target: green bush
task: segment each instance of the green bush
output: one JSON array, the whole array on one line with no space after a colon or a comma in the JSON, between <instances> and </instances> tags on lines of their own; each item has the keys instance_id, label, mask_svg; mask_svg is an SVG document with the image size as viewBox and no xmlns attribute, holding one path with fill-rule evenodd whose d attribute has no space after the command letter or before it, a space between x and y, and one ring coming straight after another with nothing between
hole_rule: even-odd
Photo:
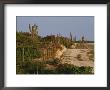
<instances>
[{"instance_id":1,"label":"green bush","mask_svg":"<svg viewBox=\"0 0 110 90\"><path fill-rule=\"evenodd\" d=\"M62 65L59 65L56 71L57 71L58 74L92 74L92 69L94 68L90 67L83 67L85 66L80 67L72 65L66 64Z\"/></svg>"},{"instance_id":2,"label":"green bush","mask_svg":"<svg viewBox=\"0 0 110 90\"><path fill-rule=\"evenodd\" d=\"M90 67L82 67L84 66L80 67L79 67L67 64L62 64L64 65L60 64L55 70L47 70L43 69L39 74L92 74L92 69L94 68Z\"/></svg>"},{"instance_id":3,"label":"green bush","mask_svg":"<svg viewBox=\"0 0 110 90\"><path fill-rule=\"evenodd\" d=\"M34 61L36 62L30 61L26 61L22 62L22 63L18 68L18 64L16 70L17 75L18 74L35 74L39 73L44 69L45 65L43 62Z\"/></svg>"}]
</instances>

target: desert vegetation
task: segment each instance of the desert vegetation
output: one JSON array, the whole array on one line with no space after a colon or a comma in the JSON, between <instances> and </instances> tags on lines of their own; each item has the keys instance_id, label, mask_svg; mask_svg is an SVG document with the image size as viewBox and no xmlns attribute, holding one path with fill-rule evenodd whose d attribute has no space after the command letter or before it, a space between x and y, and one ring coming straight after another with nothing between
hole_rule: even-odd
<instances>
[{"instance_id":1,"label":"desert vegetation","mask_svg":"<svg viewBox=\"0 0 110 90\"><path fill-rule=\"evenodd\" d=\"M94 66L94 42L92 41L88 41L84 39L84 36L81 37L81 40L76 40L76 35L74 38L73 36L71 32L70 31L69 37L62 36L61 34L53 35L48 35L44 37L43 37L38 34L37 28L35 25L32 27L36 27L36 30L35 28L31 28L30 24L29 27L30 32L16 32L16 74L93 74ZM91 44L88 43L93 43Z\"/></svg>"}]
</instances>

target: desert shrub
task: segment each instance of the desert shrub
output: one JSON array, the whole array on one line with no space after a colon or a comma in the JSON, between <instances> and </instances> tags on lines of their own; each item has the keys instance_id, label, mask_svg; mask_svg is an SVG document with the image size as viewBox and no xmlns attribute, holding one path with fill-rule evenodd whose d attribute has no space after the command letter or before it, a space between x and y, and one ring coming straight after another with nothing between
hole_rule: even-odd
<instances>
[{"instance_id":1,"label":"desert shrub","mask_svg":"<svg viewBox=\"0 0 110 90\"><path fill-rule=\"evenodd\" d=\"M61 64L63 65L59 65L57 69L56 68L57 73L62 74L71 74L72 73L72 69L71 65L65 64Z\"/></svg>"},{"instance_id":2,"label":"desert shrub","mask_svg":"<svg viewBox=\"0 0 110 90\"><path fill-rule=\"evenodd\" d=\"M40 58L42 55L44 53L39 50L38 50L34 49L36 50L33 49L32 53L31 53L33 58Z\"/></svg>"},{"instance_id":3,"label":"desert shrub","mask_svg":"<svg viewBox=\"0 0 110 90\"><path fill-rule=\"evenodd\" d=\"M89 56L89 60L95 61L94 60L94 55L92 54L90 55Z\"/></svg>"},{"instance_id":4,"label":"desert shrub","mask_svg":"<svg viewBox=\"0 0 110 90\"><path fill-rule=\"evenodd\" d=\"M89 61L90 60L94 61L94 49L91 50L87 53L89 57Z\"/></svg>"},{"instance_id":5,"label":"desert shrub","mask_svg":"<svg viewBox=\"0 0 110 90\"><path fill-rule=\"evenodd\" d=\"M81 61L82 61L81 56L81 54L78 54L76 58Z\"/></svg>"},{"instance_id":6,"label":"desert shrub","mask_svg":"<svg viewBox=\"0 0 110 90\"><path fill-rule=\"evenodd\" d=\"M93 68L91 67L83 67L85 66L80 67L68 64L58 64L58 65L55 70L53 70L45 69L45 66L46 64L42 62L26 62L24 63L23 63L22 67L17 67L17 71L16 69L18 75L19 74L38 74L36 73L41 74L92 74L92 72Z\"/></svg>"},{"instance_id":7,"label":"desert shrub","mask_svg":"<svg viewBox=\"0 0 110 90\"><path fill-rule=\"evenodd\" d=\"M45 63L37 61L33 62L34 61L26 61L22 62L22 65L18 67L17 65L16 72L18 74L35 74L39 73L44 69L45 65Z\"/></svg>"},{"instance_id":8,"label":"desert shrub","mask_svg":"<svg viewBox=\"0 0 110 90\"><path fill-rule=\"evenodd\" d=\"M21 74L25 73L24 69L19 66L16 66L16 74Z\"/></svg>"},{"instance_id":9,"label":"desert shrub","mask_svg":"<svg viewBox=\"0 0 110 90\"><path fill-rule=\"evenodd\" d=\"M19 63L23 61L28 61L33 59L36 58L40 58L42 56L42 52L39 50L35 48L29 47L25 47L24 50L24 56L23 53L23 47L18 47L16 50L16 61L17 65L21 64Z\"/></svg>"},{"instance_id":10,"label":"desert shrub","mask_svg":"<svg viewBox=\"0 0 110 90\"><path fill-rule=\"evenodd\" d=\"M93 49L91 50L86 54L94 54L94 49Z\"/></svg>"},{"instance_id":11,"label":"desert shrub","mask_svg":"<svg viewBox=\"0 0 110 90\"><path fill-rule=\"evenodd\" d=\"M81 58L81 54L78 54L77 57L79 60Z\"/></svg>"},{"instance_id":12,"label":"desert shrub","mask_svg":"<svg viewBox=\"0 0 110 90\"><path fill-rule=\"evenodd\" d=\"M68 64L63 64L65 65L59 65L59 66L56 70L57 73L60 74L92 74L92 69L94 68L90 67L83 67L85 66L80 67Z\"/></svg>"}]
</instances>

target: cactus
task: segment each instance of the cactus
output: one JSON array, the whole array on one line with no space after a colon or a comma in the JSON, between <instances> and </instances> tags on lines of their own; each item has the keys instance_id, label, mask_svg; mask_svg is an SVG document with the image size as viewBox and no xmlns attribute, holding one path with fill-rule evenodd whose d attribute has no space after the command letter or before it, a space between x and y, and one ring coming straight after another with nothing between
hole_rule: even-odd
<instances>
[{"instance_id":1,"label":"cactus","mask_svg":"<svg viewBox=\"0 0 110 90\"><path fill-rule=\"evenodd\" d=\"M72 37L72 33L70 31L70 39L72 43L73 38Z\"/></svg>"}]
</instances>

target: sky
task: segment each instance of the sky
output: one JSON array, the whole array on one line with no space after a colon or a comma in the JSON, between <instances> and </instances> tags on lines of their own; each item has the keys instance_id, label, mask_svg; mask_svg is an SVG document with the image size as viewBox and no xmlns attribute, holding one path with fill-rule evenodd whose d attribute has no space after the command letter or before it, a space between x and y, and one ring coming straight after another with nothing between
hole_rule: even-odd
<instances>
[{"instance_id":1,"label":"sky","mask_svg":"<svg viewBox=\"0 0 110 90\"><path fill-rule=\"evenodd\" d=\"M29 32L29 23L31 26L35 24L38 26L39 34L41 36L52 35L50 34L55 35L56 35L60 33L63 36L69 37L70 33L71 32L74 38L76 35L76 39L78 40L83 36L84 36L86 40L94 41L94 17L92 16L17 16L16 18L17 22L16 20L17 27L17 31L28 32Z\"/></svg>"}]
</instances>

